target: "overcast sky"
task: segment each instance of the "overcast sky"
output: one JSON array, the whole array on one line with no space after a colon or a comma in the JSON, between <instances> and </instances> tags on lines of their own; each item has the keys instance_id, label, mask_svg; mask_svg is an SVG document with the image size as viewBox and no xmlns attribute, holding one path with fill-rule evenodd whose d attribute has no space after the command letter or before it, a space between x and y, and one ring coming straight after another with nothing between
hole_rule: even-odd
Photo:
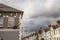
<instances>
[{"instance_id":1,"label":"overcast sky","mask_svg":"<svg viewBox=\"0 0 60 40\"><path fill-rule=\"evenodd\" d=\"M55 24L56 22L55 21L60 19L60 0L0 0L0 3L2 3L10 6L16 8L20 10L23 10L24 12L23 21L22 19L22 24L23 30L22 28L23 32L21 32L25 35L39 30L41 26L42 27L45 28L50 24Z\"/></svg>"}]
</instances>

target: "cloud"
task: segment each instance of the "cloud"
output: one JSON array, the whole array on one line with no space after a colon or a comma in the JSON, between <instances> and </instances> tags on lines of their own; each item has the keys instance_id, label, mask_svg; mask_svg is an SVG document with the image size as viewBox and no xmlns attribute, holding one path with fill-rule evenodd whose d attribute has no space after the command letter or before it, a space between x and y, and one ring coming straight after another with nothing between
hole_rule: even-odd
<instances>
[{"instance_id":1,"label":"cloud","mask_svg":"<svg viewBox=\"0 0 60 40\"><path fill-rule=\"evenodd\" d=\"M24 21L25 20L23 23L24 23L23 26L24 27L23 30L28 33L28 32L32 32L37 31L41 28L40 27L46 28L49 24L55 24L56 22L56 20L60 20L60 5L59 7L60 3L59 5L59 0L44 0L46 1L42 0L44 1L35 1L32 3L33 2L29 2L30 5L26 5L27 7L26 6L27 10L25 11L28 15L23 17L25 17ZM28 14L26 11L28 10ZM29 7L30 8L28 8L28 7ZM29 21L28 22L28 20L29 20Z\"/></svg>"}]
</instances>

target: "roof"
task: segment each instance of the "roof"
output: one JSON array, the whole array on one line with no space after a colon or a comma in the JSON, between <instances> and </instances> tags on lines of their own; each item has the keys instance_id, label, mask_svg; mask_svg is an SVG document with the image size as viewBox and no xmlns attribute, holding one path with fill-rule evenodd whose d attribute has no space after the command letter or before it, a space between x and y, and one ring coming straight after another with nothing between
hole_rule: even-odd
<instances>
[{"instance_id":1,"label":"roof","mask_svg":"<svg viewBox=\"0 0 60 40\"><path fill-rule=\"evenodd\" d=\"M7 12L23 12L19 10L9 6L4 4L0 4L0 12L4 12L2 11Z\"/></svg>"},{"instance_id":2,"label":"roof","mask_svg":"<svg viewBox=\"0 0 60 40\"><path fill-rule=\"evenodd\" d=\"M23 39L28 38L32 36L37 35L37 32L33 33L21 39Z\"/></svg>"}]
</instances>

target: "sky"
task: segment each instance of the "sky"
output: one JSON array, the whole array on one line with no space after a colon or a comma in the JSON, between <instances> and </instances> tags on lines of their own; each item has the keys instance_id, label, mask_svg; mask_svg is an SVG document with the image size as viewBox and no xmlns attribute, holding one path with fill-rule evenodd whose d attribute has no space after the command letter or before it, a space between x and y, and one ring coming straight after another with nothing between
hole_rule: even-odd
<instances>
[{"instance_id":1,"label":"sky","mask_svg":"<svg viewBox=\"0 0 60 40\"><path fill-rule=\"evenodd\" d=\"M56 21L59 20L60 20L60 0L0 0L0 3L2 3L10 6L20 10L24 11L24 13L23 18L21 23L22 23L21 27L22 25L22 30L23 36L27 36L26 35L37 31L40 30L40 27L44 28L48 27L49 24L56 24Z\"/></svg>"}]
</instances>

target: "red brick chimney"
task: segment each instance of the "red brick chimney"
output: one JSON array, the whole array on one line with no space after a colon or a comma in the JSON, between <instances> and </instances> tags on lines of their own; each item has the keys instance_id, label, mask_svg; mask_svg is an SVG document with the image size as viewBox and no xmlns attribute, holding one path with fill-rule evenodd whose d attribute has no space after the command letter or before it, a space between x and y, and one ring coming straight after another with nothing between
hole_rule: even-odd
<instances>
[{"instance_id":1,"label":"red brick chimney","mask_svg":"<svg viewBox=\"0 0 60 40\"><path fill-rule=\"evenodd\" d=\"M57 26L60 27L60 20L57 21Z\"/></svg>"}]
</instances>

